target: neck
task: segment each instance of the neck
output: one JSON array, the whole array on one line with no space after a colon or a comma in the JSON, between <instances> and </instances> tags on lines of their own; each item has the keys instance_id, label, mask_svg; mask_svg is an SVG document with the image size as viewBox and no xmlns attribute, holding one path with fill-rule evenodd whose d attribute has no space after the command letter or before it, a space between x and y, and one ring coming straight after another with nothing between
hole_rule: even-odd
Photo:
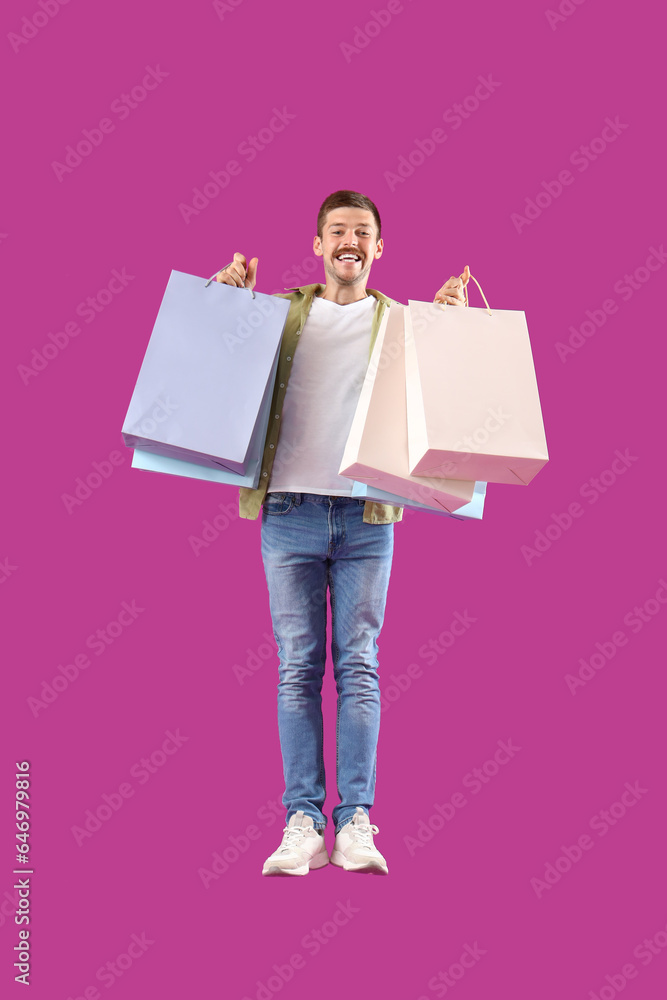
<instances>
[{"instance_id":1,"label":"neck","mask_svg":"<svg viewBox=\"0 0 667 1000\"><path fill-rule=\"evenodd\" d=\"M325 288L318 296L322 298L340 304L349 304L364 299L368 294L366 291L366 282L364 281L363 285L348 285L342 286L338 284L327 281Z\"/></svg>"}]
</instances>

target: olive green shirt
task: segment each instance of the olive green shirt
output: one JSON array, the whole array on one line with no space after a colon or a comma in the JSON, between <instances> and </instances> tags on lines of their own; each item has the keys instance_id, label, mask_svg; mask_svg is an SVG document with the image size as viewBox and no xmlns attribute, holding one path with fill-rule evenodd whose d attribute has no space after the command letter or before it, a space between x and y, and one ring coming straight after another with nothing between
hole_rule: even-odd
<instances>
[{"instance_id":1,"label":"olive green shirt","mask_svg":"<svg viewBox=\"0 0 667 1000\"><path fill-rule=\"evenodd\" d=\"M279 358L262 461L259 483L257 488L241 487L239 493L239 516L255 520L258 516L269 486L272 467L279 435L282 410L293 360L314 296L325 290L323 285L316 283L298 288L278 296L290 300L290 307L286 320L279 351ZM401 521L404 508L366 500L362 519L368 523L381 524ZM369 354L369 360L385 310L394 300L373 289L366 289L367 293L378 300L373 316Z\"/></svg>"}]
</instances>

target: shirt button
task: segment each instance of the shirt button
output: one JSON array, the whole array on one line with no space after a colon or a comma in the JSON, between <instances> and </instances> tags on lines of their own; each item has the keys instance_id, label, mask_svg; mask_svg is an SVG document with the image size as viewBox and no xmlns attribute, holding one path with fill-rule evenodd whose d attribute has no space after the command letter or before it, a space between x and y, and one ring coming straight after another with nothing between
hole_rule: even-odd
<instances>
[{"instance_id":1,"label":"shirt button","mask_svg":"<svg viewBox=\"0 0 667 1000\"><path fill-rule=\"evenodd\" d=\"M274 448L274 444L270 444L269 447L271 449L273 449Z\"/></svg>"},{"instance_id":2,"label":"shirt button","mask_svg":"<svg viewBox=\"0 0 667 1000\"><path fill-rule=\"evenodd\" d=\"M268 473L267 472L263 472L263 477L267 477Z\"/></svg>"},{"instance_id":3,"label":"shirt button","mask_svg":"<svg viewBox=\"0 0 667 1000\"><path fill-rule=\"evenodd\" d=\"M275 417L275 419L279 419L279 414L276 414Z\"/></svg>"},{"instance_id":4,"label":"shirt button","mask_svg":"<svg viewBox=\"0 0 667 1000\"><path fill-rule=\"evenodd\" d=\"M281 388L285 386L285 383L280 383L280 386Z\"/></svg>"},{"instance_id":5,"label":"shirt button","mask_svg":"<svg viewBox=\"0 0 667 1000\"><path fill-rule=\"evenodd\" d=\"M291 361L291 356L287 356L286 361Z\"/></svg>"}]
</instances>

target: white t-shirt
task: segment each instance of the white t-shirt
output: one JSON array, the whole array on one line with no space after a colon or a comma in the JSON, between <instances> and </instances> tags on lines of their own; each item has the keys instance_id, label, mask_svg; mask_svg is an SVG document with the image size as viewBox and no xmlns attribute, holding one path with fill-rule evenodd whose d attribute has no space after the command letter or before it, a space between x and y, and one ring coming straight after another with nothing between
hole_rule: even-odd
<instances>
[{"instance_id":1,"label":"white t-shirt","mask_svg":"<svg viewBox=\"0 0 667 1000\"><path fill-rule=\"evenodd\" d=\"M373 315L378 299L368 294L364 299L343 305L316 296L313 300L294 358L281 414L281 426L267 492L298 492L328 495L351 496L350 478L337 475L368 365Z\"/></svg>"}]
</instances>

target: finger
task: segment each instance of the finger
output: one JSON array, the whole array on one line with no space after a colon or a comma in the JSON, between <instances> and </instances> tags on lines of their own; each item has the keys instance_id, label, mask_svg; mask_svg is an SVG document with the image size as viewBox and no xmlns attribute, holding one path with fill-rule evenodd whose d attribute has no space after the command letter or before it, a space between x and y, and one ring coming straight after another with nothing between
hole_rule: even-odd
<instances>
[{"instance_id":1,"label":"finger","mask_svg":"<svg viewBox=\"0 0 667 1000\"><path fill-rule=\"evenodd\" d=\"M236 252L234 255L233 261L229 266L227 270L233 278L237 287L245 287L245 282L247 267L247 262L245 257L241 252Z\"/></svg>"},{"instance_id":2,"label":"finger","mask_svg":"<svg viewBox=\"0 0 667 1000\"><path fill-rule=\"evenodd\" d=\"M258 258L255 257L250 260L246 277L246 287L253 288L256 283L256 278L258 263Z\"/></svg>"},{"instance_id":3,"label":"finger","mask_svg":"<svg viewBox=\"0 0 667 1000\"><path fill-rule=\"evenodd\" d=\"M464 287L468 283L470 276L470 270L468 265L465 265L464 270L461 276L462 283Z\"/></svg>"},{"instance_id":4,"label":"finger","mask_svg":"<svg viewBox=\"0 0 667 1000\"><path fill-rule=\"evenodd\" d=\"M221 273L229 278L228 284L231 284L237 287L244 287L245 279L245 268L236 260L226 267Z\"/></svg>"},{"instance_id":5,"label":"finger","mask_svg":"<svg viewBox=\"0 0 667 1000\"><path fill-rule=\"evenodd\" d=\"M224 283L230 285L236 285L235 281L229 276L228 272L223 270L216 275L216 281L220 283Z\"/></svg>"}]
</instances>

